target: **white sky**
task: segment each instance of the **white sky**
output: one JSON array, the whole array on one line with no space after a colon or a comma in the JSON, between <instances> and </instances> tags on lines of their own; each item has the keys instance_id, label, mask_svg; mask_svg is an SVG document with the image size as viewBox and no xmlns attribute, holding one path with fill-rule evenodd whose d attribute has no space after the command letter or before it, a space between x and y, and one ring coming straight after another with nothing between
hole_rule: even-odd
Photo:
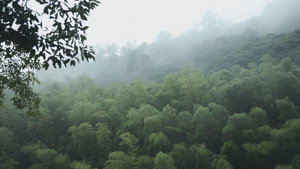
<instances>
[{"instance_id":1,"label":"white sky","mask_svg":"<svg viewBox=\"0 0 300 169\"><path fill-rule=\"evenodd\" d=\"M129 41L132 41L137 43L146 42L152 42L158 33L164 30L168 31L173 34L177 35L191 27L193 25L201 22L202 16L208 10L212 9L225 18L237 22L242 21L249 17L262 14L265 5L275 0L100 0L101 4L92 13L87 24L91 27L88 30L88 43L91 45L111 43L115 43L122 45Z\"/></svg>"}]
</instances>

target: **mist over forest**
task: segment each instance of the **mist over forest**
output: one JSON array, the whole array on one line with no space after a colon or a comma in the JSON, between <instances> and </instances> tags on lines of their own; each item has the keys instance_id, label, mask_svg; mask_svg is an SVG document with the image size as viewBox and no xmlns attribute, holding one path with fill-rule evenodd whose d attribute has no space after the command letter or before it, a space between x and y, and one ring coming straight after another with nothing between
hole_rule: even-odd
<instances>
[{"instance_id":1,"label":"mist over forest","mask_svg":"<svg viewBox=\"0 0 300 169\"><path fill-rule=\"evenodd\" d=\"M94 47L96 52L95 61L77 63L75 67L56 69L51 67L47 70L35 72L42 85L33 86L41 98L40 110L43 114L43 119L27 116L24 109L16 109L10 99L14 93L10 91L5 91L4 107L0 107L0 169L156 169L300 169L300 4L300 0L275 0L267 6L262 14L238 23L234 23L223 18L217 12L210 10L203 16L202 22L194 25L188 30L176 36L167 31L161 31L153 42L137 44L130 42L123 46L115 44L99 44Z\"/></svg>"},{"instance_id":2,"label":"mist over forest","mask_svg":"<svg viewBox=\"0 0 300 169\"><path fill-rule=\"evenodd\" d=\"M96 52L96 61L83 62L73 67L58 69L53 69L46 71L37 72L38 78L42 81L64 80L65 76L74 77L84 73L93 79L98 83L107 86L113 82L124 82L128 83L138 79L152 80L162 82L164 75L178 71L183 65L190 64L205 71L211 71L211 64L216 62L220 58L225 56L239 48L241 44L252 40L256 38L262 38L267 34L276 34L292 32L300 28L300 21L298 17L300 14L299 8L300 2L295 0L276 0L265 7L263 14L259 16L246 19L245 21L238 23L233 23L223 18L217 12L210 10L203 16L202 22L194 25L187 31L177 36L173 36L170 32L164 31L158 34L155 40L151 43L136 44L132 41L123 46L114 43L110 44L99 44L94 47Z\"/></svg>"}]
</instances>

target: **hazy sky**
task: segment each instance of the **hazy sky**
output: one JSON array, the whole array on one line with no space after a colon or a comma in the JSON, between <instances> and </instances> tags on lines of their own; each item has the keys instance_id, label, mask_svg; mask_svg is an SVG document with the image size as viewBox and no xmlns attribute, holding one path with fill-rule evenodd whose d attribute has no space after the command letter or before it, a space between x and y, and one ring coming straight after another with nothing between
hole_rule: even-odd
<instances>
[{"instance_id":1,"label":"hazy sky","mask_svg":"<svg viewBox=\"0 0 300 169\"><path fill-rule=\"evenodd\" d=\"M156 36L160 32L164 30L176 35L186 30L196 23L200 23L203 15L206 11L211 9L223 16L224 19L231 20L237 22L242 21L249 17L262 14L265 5L275 0L101 0L101 5L94 11L93 11L89 19L88 24L90 27L88 31L88 41L90 45L110 43L124 44L128 41L134 41L138 43L145 42L151 42Z\"/></svg>"}]
</instances>

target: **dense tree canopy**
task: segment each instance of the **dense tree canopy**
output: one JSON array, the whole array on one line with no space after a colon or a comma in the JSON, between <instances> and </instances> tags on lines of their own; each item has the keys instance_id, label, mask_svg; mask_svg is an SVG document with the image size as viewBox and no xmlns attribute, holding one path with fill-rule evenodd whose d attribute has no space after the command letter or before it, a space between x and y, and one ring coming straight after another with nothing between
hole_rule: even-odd
<instances>
[{"instance_id":1,"label":"dense tree canopy","mask_svg":"<svg viewBox=\"0 0 300 169\"><path fill-rule=\"evenodd\" d=\"M42 99L41 110L46 117L42 119L33 119L23 115L21 110L14 109L11 102L4 100L6 107L0 109L0 149L2 153L0 159L2 168L105 168L142 168L146 169L157 168L210 168L214 169L229 168L241 168L245 169L260 168L268 169L279 168L299 168L300 151L299 146L300 133L299 126L299 92L300 68L291 58L287 57L278 62L270 55L264 55L258 63L252 62L246 67L239 65L232 65L231 69L206 72L200 71L189 64L177 72L166 76L162 83L138 80L128 84L124 83L113 83L107 87L101 86L85 75L80 76L74 79L70 78L60 82L52 82L38 89Z\"/></svg>"},{"instance_id":2,"label":"dense tree canopy","mask_svg":"<svg viewBox=\"0 0 300 169\"><path fill-rule=\"evenodd\" d=\"M43 168L86 169L97 168L102 169L151 169L155 168L218 169L249 169L300 168L300 149L299 145L300 135L300 102L299 31L283 34L273 34L259 35L255 32L248 31L241 35L233 35L221 37L202 43L198 42L201 34L188 32L174 39L167 33L161 33L154 43L123 47L122 52L117 52L116 45L103 46L97 56L101 60L101 64L90 64L89 68L97 67L95 79L89 78L85 73L75 78L66 77L63 81L49 82L36 89L41 99L40 110L45 118L39 119L24 115L24 110L15 109L14 104L7 96L0 100L7 106L0 108L0 168L38 169ZM15 35L0 43L6 49L0 51L2 68L1 93L14 98L14 94L10 89L17 91L14 101L20 104L18 108L29 107L33 100L17 100L34 93L28 83L36 81L32 70L46 68L48 63L58 67L69 64L73 65L78 55L73 55L77 45L78 54L83 54L84 59L90 59L93 53L83 45L86 27L72 20L76 17L84 21L89 9L93 9L98 3L97 1L77 1L69 6L66 1L35 1L45 8L40 15L51 16L55 29L50 29L37 37L29 33L28 38L35 39L35 44L14 40L19 28L13 24L18 24L22 18L35 17L39 19L40 14L33 11L22 0L1 2L5 7L1 14L6 17L7 12L15 16L20 16L21 9L28 14L14 20L4 19L1 26L11 32L1 32L0 36ZM76 32L84 36L73 39L75 43L68 47L71 34L63 34L65 29L70 29L68 33ZM29 30L35 22L37 28L44 29L39 20L33 19L32 23L24 24ZM57 23L55 17L66 17L70 25ZM128 74L130 81L109 83L115 78L125 79ZM116 67L106 77L101 75L110 66ZM64 42L66 48L50 48ZM39 54L40 48L45 47L45 56ZM8 56L13 48L17 53L13 56ZM61 36L68 38L62 41L55 41ZM36 99L36 104L40 101L36 94L31 96ZM182 39L191 39L185 46ZM60 8L61 14L51 9ZM184 65L191 61L195 65ZM35 114L33 105L30 110ZM104 79L104 85L98 84ZM188 58L184 62L182 56Z\"/></svg>"}]
</instances>

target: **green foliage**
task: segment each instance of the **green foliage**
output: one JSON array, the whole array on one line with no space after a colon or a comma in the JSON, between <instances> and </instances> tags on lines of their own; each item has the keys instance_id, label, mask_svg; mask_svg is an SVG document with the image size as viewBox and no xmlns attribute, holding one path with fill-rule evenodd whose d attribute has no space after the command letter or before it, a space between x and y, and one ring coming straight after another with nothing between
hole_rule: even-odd
<instances>
[{"instance_id":1,"label":"green foliage","mask_svg":"<svg viewBox=\"0 0 300 169\"><path fill-rule=\"evenodd\" d=\"M266 125L262 126L257 128L257 134L260 140L264 140L269 141L271 138L271 134L272 128L270 126Z\"/></svg>"},{"instance_id":2,"label":"green foliage","mask_svg":"<svg viewBox=\"0 0 300 169\"><path fill-rule=\"evenodd\" d=\"M156 156L154 162L154 169L166 169L164 168L172 169L176 169L175 165L174 167L174 162L173 158L169 155L162 152L159 152Z\"/></svg>"},{"instance_id":3,"label":"green foliage","mask_svg":"<svg viewBox=\"0 0 300 169\"><path fill-rule=\"evenodd\" d=\"M181 96L179 95L180 93L180 84L178 80L177 79L177 75L173 74L169 75L165 77L164 78L164 86L167 93L173 98L177 99Z\"/></svg>"},{"instance_id":4,"label":"green foliage","mask_svg":"<svg viewBox=\"0 0 300 169\"><path fill-rule=\"evenodd\" d=\"M99 158L98 165L102 166L107 159L107 157L110 152L112 148L112 135L113 133L108 129L107 125L101 123L97 123L96 125L96 129L95 134L97 150L98 152L99 150ZM96 148L96 147L92 147L95 148Z\"/></svg>"},{"instance_id":5,"label":"green foliage","mask_svg":"<svg viewBox=\"0 0 300 169\"><path fill-rule=\"evenodd\" d=\"M142 104L149 104L153 102L153 98L151 94L150 93L149 87L145 84L144 83L143 81L135 81L137 82L133 82L132 85L133 85L131 91L132 89L132 92L135 97L135 105L138 106Z\"/></svg>"},{"instance_id":6,"label":"green foliage","mask_svg":"<svg viewBox=\"0 0 300 169\"><path fill-rule=\"evenodd\" d=\"M206 169L204 168L209 168L209 167L211 163L214 159L213 155L214 155L211 151L207 149L205 144L198 144L200 145L195 145L196 147L195 152L196 164L196 168L201 168Z\"/></svg>"},{"instance_id":7,"label":"green foliage","mask_svg":"<svg viewBox=\"0 0 300 169\"><path fill-rule=\"evenodd\" d=\"M288 72L292 70L295 66L290 57L287 57L283 59L283 61L282 59L280 63L282 67L283 67L286 72Z\"/></svg>"},{"instance_id":8,"label":"green foliage","mask_svg":"<svg viewBox=\"0 0 300 169\"><path fill-rule=\"evenodd\" d=\"M51 161L49 160L54 158L53 157L57 155L57 152L55 150L51 149L39 149L35 151L36 158L40 161L45 163Z\"/></svg>"},{"instance_id":9,"label":"green foliage","mask_svg":"<svg viewBox=\"0 0 300 169\"><path fill-rule=\"evenodd\" d=\"M3 89L8 89L12 90L16 93L12 98L15 106L19 109L28 108L27 114L32 116L39 117L42 115L39 109L40 99L37 93L34 92L31 85L39 82L35 76L33 70L47 69L51 63L55 68L69 65L74 66L76 61L83 60L87 60L94 59L94 50L85 44L86 39L86 31L88 27L84 25L84 21L86 21L90 11L98 6L100 2L96 0L87 1L83 0L73 3L66 0L63 2L58 0L52 1L48 1L37 0L35 1L43 10L39 12L27 5L27 0L14 0L12 1L1 1L0 4L3 9L0 13L1 31L0 35L1 37L0 42L1 46L0 51L0 77L1 81L0 98L0 105L2 105L4 97ZM43 18L47 18L47 22L52 25L48 27Z\"/></svg>"},{"instance_id":10,"label":"green foliage","mask_svg":"<svg viewBox=\"0 0 300 169\"><path fill-rule=\"evenodd\" d=\"M225 144L222 145L220 154L225 156L225 159L231 164L235 167L239 168L245 165L244 161L245 163L244 155L240 148L235 144L231 141L230 140L223 143Z\"/></svg>"},{"instance_id":11,"label":"green foliage","mask_svg":"<svg viewBox=\"0 0 300 169\"><path fill-rule=\"evenodd\" d=\"M262 141L261 143L257 144L253 144L247 143L243 144L243 147L244 149L247 153L247 157L254 160L255 161L261 165L262 164L267 162L268 160L266 159L270 159L270 158L276 149L278 145L275 143L267 141Z\"/></svg>"},{"instance_id":12,"label":"green foliage","mask_svg":"<svg viewBox=\"0 0 300 169\"><path fill-rule=\"evenodd\" d=\"M290 165L276 165L275 169L295 169Z\"/></svg>"},{"instance_id":13,"label":"green foliage","mask_svg":"<svg viewBox=\"0 0 300 169\"><path fill-rule=\"evenodd\" d=\"M124 123L122 129L123 127L123 130L127 131L137 136L141 136L143 132L144 118L145 118L144 115L137 110L133 109L131 109L128 113L126 117L127 117L127 121L125 122Z\"/></svg>"},{"instance_id":14,"label":"green foliage","mask_svg":"<svg viewBox=\"0 0 300 169\"><path fill-rule=\"evenodd\" d=\"M285 122L285 121L290 119L299 117L299 115L294 104L290 101L288 97L287 97L284 99L276 100L276 106L279 112L279 119L281 122Z\"/></svg>"},{"instance_id":15,"label":"green foliage","mask_svg":"<svg viewBox=\"0 0 300 169\"><path fill-rule=\"evenodd\" d=\"M185 66L178 72L179 74L178 80L180 84L180 93L183 95L185 95L185 97L183 97L183 101L186 108L191 107L196 103L202 103L202 98L205 92L209 87L209 85L205 80L204 75L203 73L196 70L189 66Z\"/></svg>"},{"instance_id":16,"label":"green foliage","mask_svg":"<svg viewBox=\"0 0 300 169\"><path fill-rule=\"evenodd\" d=\"M222 131L223 136L225 140L232 140L235 144L240 145L244 141L242 136L242 132L245 130L251 130L255 129L256 125L254 121L249 117L248 117L246 113L237 114L237 113L229 117L229 118L226 125L224 127Z\"/></svg>"},{"instance_id":17,"label":"green foliage","mask_svg":"<svg viewBox=\"0 0 300 169\"><path fill-rule=\"evenodd\" d=\"M165 134L161 132L157 133L153 133L149 136L149 140L154 147L157 152L159 151L166 152L170 149L171 145L171 144L167 136L163 135Z\"/></svg>"},{"instance_id":18,"label":"green foliage","mask_svg":"<svg viewBox=\"0 0 300 169\"><path fill-rule=\"evenodd\" d=\"M121 134L119 137L120 140L122 140L119 144L119 145L124 151L130 153L128 154L136 153L138 149L138 147L136 147L137 142L138 144L138 139L133 135L128 132Z\"/></svg>"},{"instance_id":19,"label":"green foliage","mask_svg":"<svg viewBox=\"0 0 300 169\"><path fill-rule=\"evenodd\" d=\"M2 153L0 157L0 168L3 169L1 168L6 169L13 169L16 167L13 167L19 163L14 159L7 156L4 151L0 152Z\"/></svg>"},{"instance_id":20,"label":"green foliage","mask_svg":"<svg viewBox=\"0 0 300 169\"><path fill-rule=\"evenodd\" d=\"M180 119L179 122L179 127L185 131L184 133L187 134L191 133L193 128L192 127L192 117L193 117L191 113L187 111L183 111L178 113L178 118Z\"/></svg>"},{"instance_id":21,"label":"green foliage","mask_svg":"<svg viewBox=\"0 0 300 169\"><path fill-rule=\"evenodd\" d=\"M161 117L158 115L154 115L156 116L146 117L144 120L144 133L145 133L149 135L152 133L156 133L162 131L162 126Z\"/></svg>"},{"instance_id":22,"label":"green foliage","mask_svg":"<svg viewBox=\"0 0 300 169\"><path fill-rule=\"evenodd\" d=\"M154 161L152 157L151 156L141 155L143 156L139 156L138 159L138 168L143 169L153 169L154 167Z\"/></svg>"},{"instance_id":23,"label":"green foliage","mask_svg":"<svg viewBox=\"0 0 300 169\"><path fill-rule=\"evenodd\" d=\"M56 150L45 147L42 143L38 142L38 143L26 146L24 146L21 148L21 152L22 152L29 156L34 163L33 164L30 168L64 168L68 169L70 165L70 159L68 155L56 153L58 152Z\"/></svg>"},{"instance_id":24,"label":"green foliage","mask_svg":"<svg viewBox=\"0 0 300 169\"><path fill-rule=\"evenodd\" d=\"M94 104L90 103L77 103L79 104L74 104L71 111L70 110L69 116L68 118L76 125L80 125L82 123L87 121L92 122L94 121L94 118L97 118L97 108L98 106Z\"/></svg>"},{"instance_id":25,"label":"green foliage","mask_svg":"<svg viewBox=\"0 0 300 169\"><path fill-rule=\"evenodd\" d=\"M43 8L43 12L40 14L34 9L30 9L26 1L22 1L19 3L16 1L2 2L1 4L4 8L3 12L1 12L1 22L5 23L3 28L4 30L1 34L2 37L1 42L10 47L5 50L3 48L1 51L4 57L9 59L14 57L19 51L30 57L26 58L19 58L25 65L23 66L30 66L31 68L35 68L39 65L38 61L42 58L45 59L42 66L47 69L49 65L49 61L52 61L53 65L61 67L62 64L67 65L70 61L70 65L74 65L74 60L78 60L76 55L80 53L83 59L89 59L93 58L93 51L86 46L84 42L86 41L86 30L88 27L83 25L84 21L86 21L91 10L98 6L100 2L95 0L89 2L85 1L80 1L74 4L70 2L53 1L49 2L37 0L35 1ZM41 16L48 17L52 26L48 27L44 25ZM42 30L47 32L43 34L37 33ZM16 50L16 53L11 52ZM14 28L13 23L16 24ZM50 56L46 55L47 52ZM63 47L68 46L69 48Z\"/></svg>"},{"instance_id":26,"label":"green foliage","mask_svg":"<svg viewBox=\"0 0 300 169\"><path fill-rule=\"evenodd\" d=\"M15 138L14 133L7 128L5 127L0 127L0 149L2 153L2 151L9 154L13 154L15 150L18 146L15 142Z\"/></svg>"},{"instance_id":27,"label":"green foliage","mask_svg":"<svg viewBox=\"0 0 300 169\"><path fill-rule=\"evenodd\" d=\"M241 168L245 169L262 168L266 169L281 168L299 168L300 140L299 98L300 70L293 57L278 60L263 50L266 46L258 38L243 45L233 53L232 47L225 55L234 55L240 65L229 65L228 69L223 69L206 73L190 66L183 67L179 72L165 76L163 83L157 83L141 80L130 83L114 83L107 87L103 87L84 75L74 79L68 78L64 81L51 83L42 88L38 88L42 100L40 109L44 115L44 119L37 119L24 116L21 110L14 110L13 103L9 103L9 98L3 100L8 106L0 108L0 149L3 153L0 157L0 168L29 168L33 169L48 168L62 168L66 169L77 168L126 168L130 169L175 168L210 168L214 169L225 168ZM285 36L270 35L263 38L266 43L270 45L271 41ZM286 48L279 44L268 46L270 50L279 51ZM257 53L257 58L252 58L253 50ZM10 91L6 91L7 96L14 96ZM159 38L163 41L171 41L165 37ZM118 55L113 50L110 55ZM250 50L241 53L237 51ZM221 37L220 41L227 41ZM238 58L242 56L247 58Z\"/></svg>"},{"instance_id":28,"label":"green foliage","mask_svg":"<svg viewBox=\"0 0 300 169\"><path fill-rule=\"evenodd\" d=\"M164 126L177 126L179 120L177 116L177 110L169 105L165 105L167 106L163 107L161 115L162 115L161 118L162 122Z\"/></svg>"},{"instance_id":29,"label":"green foliage","mask_svg":"<svg viewBox=\"0 0 300 169\"><path fill-rule=\"evenodd\" d=\"M227 161L223 159L215 159L211 164L210 168L213 169L233 169L233 166Z\"/></svg>"},{"instance_id":30,"label":"green foliage","mask_svg":"<svg viewBox=\"0 0 300 169\"><path fill-rule=\"evenodd\" d=\"M96 150L95 147L96 144L95 131L94 127L88 123L84 122L86 123L81 123L78 127L76 126L75 125L69 128L68 132L71 133L72 137L72 141L76 149L77 154L85 160L89 160L95 158L93 155Z\"/></svg>"},{"instance_id":31,"label":"green foliage","mask_svg":"<svg viewBox=\"0 0 300 169\"><path fill-rule=\"evenodd\" d=\"M193 154L189 151L184 143L180 143L178 144L174 144L174 147L170 153L170 154L174 160L175 164L178 168L183 168L188 166L192 166L193 163L191 161L193 158Z\"/></svg>"},{"instance_id":32,"label":"green foliage","mask_svg":"<svg viewBox=\"0 0 300 169\"><path fill-rule=\"evenodd\" d=\"M295 168L299 168L300 166L300 155L296 155L293 160L292 162L292 166Z\"/></svg>"},{"instance_id":33,"label":"green foliage","mask_svg":"<svg viewBox=\"0 0 300 169\"><path fill-rule=\"evenodd\" d=\"M109 149L111 143L111 139L112 133L107 127L107 126L101 123L97 123L99 124L96 124L97 129L95 133L97 142L97 145L102 149L107 149L107 148Z\"/></svg>"},{"instance_id":34,"label":"green foliage","mask_svg":"<svg viewBox=\"0 0 300 169\"><path fill-rule=\"evenodd\" d=\"M208 108L199 106L201 107L198 107L193 117L192 122L195 124L196 128L195 134L196 140L201 143L205 143L210 149L217 150L217 147L213 147L219 144L214 141L214 140L218 140L221 138L218 138L221 134L222 129L223 128L218 126L218 120L214 118L214 117Z\"/></svg>"},{"instance_id":35,"label":"green foliage","mask_svg":"<svg viewBox=\"0 0 300 169\"><path fill-rule=\"evenodd\" d=\"M90 164L89 164L85 162L77 161L73 161L70 166L71 166L72 169L92 169Z\"/></svg>"},{"instance_id":36,"label":"green foliage","mask_svg":"<svg viewBox=\"0 0 300 169\"><path fill-rule=\"evenodd\" d=\"M111 152L108 156L108 160L107 160L104 165L104 169L132 169L137 165L132 161L135 159L133 159L129 156L124 153L125 152L119 151L113 151L115 152Z\"/></svg>"},{"instance_id":37,"label":"green foliage","mask_svg":"<svg viewBox=\"0 0 300 169\"><path fill-rule=\"evenodd\" d=\"M267 125L268 123L267 113L261 108L255 107L254 109L253 107L249 113L249 117L253 118L253 119L258 127L260 126Z\"/></svg>"},{"instance_id":38,"label":"green foliage","mask_svg":"<svg viewBox=\"0 0 300 169\"><path fill-rule=\"evenodd\" d=\"M54 163L57 168L69 168L70 164L70 159L68 155L63 154L59 154L53 158L53 161Z\"/></svg>"}]
</instances>

